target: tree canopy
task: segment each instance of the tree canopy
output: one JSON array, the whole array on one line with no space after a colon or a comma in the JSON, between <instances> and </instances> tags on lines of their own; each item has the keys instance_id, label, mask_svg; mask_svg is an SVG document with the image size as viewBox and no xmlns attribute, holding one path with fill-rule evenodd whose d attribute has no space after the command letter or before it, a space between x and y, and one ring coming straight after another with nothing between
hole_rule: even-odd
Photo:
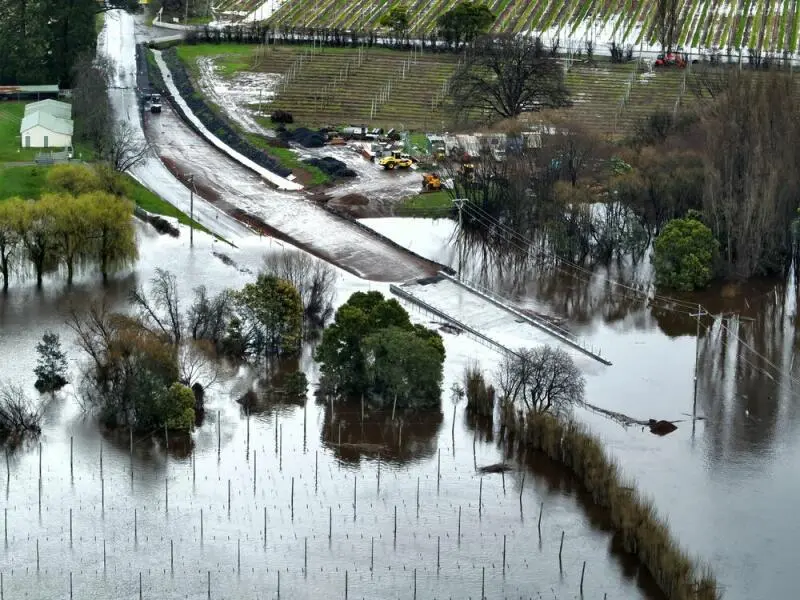
<instances>
[{"instance_id":1,"label":"tree canopy","mask_svg":"<svg viewBox=\"0 0 800 600\"><path fill-rule=\"evenodd\" d=\"M486 4L470 1L460 3L437 18L437 24L440 36L444 39L447 44L453 46L457 49L463 44L468 44L480 35L486 33L494 22L496 17L491 11Z\"/></svg>"},{"instance_id":2,"label":"tree canopy","mask_svg":"<svg viewBox=\"0 0 800 600\"><path fill-rule=\"evenodd\" d=\"M513 118L524 112L567 106L570 95L565 85L563 67L549 55L540 39L521 36L486 36L477 39L468 53L462 66L453 76L452 93L456 107L462 112L479 111L492 117Z\"/></svg>"},{"instance_id":3,"label":"tree canopy","mask_svg":"<svg viewBox=\"0 0 800 600\"><path fill-rule=\"evenodd\" d=\"M408 8L402 5L396 5L390 9L387 13L382 16L379 22L381 26L388 27L399 41L403 40L407 37L410 22Z\"/></svg>"},{"instance_id":4,"label":"tree canopy","mask_svg":"<svg viewBox=\"0 0 800 600\"><path fill-rule=\"evenodd\" d=\"M94 0L0 0L0 55L3 59L0 63L0 84L33 84L58 83L64 87L70 87L72 68L79 56L85 53L94 54L97 38L95 14L117 8L130 11L138 9L139 0L108 0L101 2Z\"/></svg>"},{"instance_id":5,"label":"tree canopy","mask_svg":"<svg viewBox=\"0 0 800 600\"><path fill-rule=\"evenodd\" d=\"M659 286L684 291L690 291L706 287L713 277L714 261L717 255L719 245L711 230L699 220L693 217L671 220L656 239L654 244L653 261L656 272L656 281Z\"/></svg>"},{"instance_id":6,"label":"tree canopy","mask_svg":"<svg viewBox=\"0 0 800 600\"><path fill-rule=\"evenodd\" d=\"M76 196L65 193L47 193L38 200L9 199L0 204L0 275L2 275L4 292L8 289L11 274L15 272L25 275L26 271L32 271L38 286L42 285L44 275L64 266L68 284L72 283L74 275L85 267L96 266L106 281L110 274L128 265L138 257L132 220L133 207L129 201L103 192L91 192Z\"/></svg>"},{"instance_id":7,"label":"tree canopy","mask_svg":"<svg viewBox=\"0 0 800 600\"><path fill-rule=\"evenodd\" d=\"M337 396L348 397L367 394L371 402L380 406L396 405L401 408L426 408L439 405L443 363L445 355L444 346L439 334L422 326L411 324L408 314L396 300L384 298L380 292L355 292L347 302L337 310L333 324L325 330L322 340L315 353L316 360L322 364L321 370L326 384Z\"/></svg>"},{"instance_id":8,"label":"tree canopy","mask_svg":"<svg viewBox=\"0 0 800 600\"><path fill-rule=\"evenodd\" d=\"M299 292L289 281L261 273L255 283L245 285L242 290L234 293L237 308L245 323L245 328L252 332L252 343L254 347L254 353L266 356L296 354L300 349L302 338L303 305Z\"/></svg>"}]
</instances>

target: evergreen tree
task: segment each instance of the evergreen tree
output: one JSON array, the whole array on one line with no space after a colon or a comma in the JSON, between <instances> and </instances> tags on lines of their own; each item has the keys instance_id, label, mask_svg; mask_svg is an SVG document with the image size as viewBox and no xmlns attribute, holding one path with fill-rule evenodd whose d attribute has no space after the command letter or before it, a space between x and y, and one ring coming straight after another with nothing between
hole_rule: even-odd
<instances>
[{"instance_id":1,"label":"evergreen tree","mask_svg":"<svg viewBox=\"0 0 800 600\"><path fill-rule=\"evenodd\" d=\"M43 336L41 341L37 346L38 362L34 372L37 378L34 386L41 392L53 392L66 385L67 362L66 355L62 349L59 336L53 332L47 331Z\"/></svg>"}]
</instances>

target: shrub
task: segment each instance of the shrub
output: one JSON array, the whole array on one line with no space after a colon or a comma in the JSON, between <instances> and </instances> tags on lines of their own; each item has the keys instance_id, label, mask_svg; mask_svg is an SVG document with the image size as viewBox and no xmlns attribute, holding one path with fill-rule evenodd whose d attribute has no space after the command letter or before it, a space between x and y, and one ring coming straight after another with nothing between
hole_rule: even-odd
<instances>
[{"instance_id":1,"label":"shrub","mask_svg":"<svg viewBox=\"0 0 800 600\"><path fill-rule=\"evenodd\" d=\"M270 118L273 123L287 124L291 124L294 122L293 115L289 112L281 110L277 110L272 113Z\"/></svg>"},{"instance_id":2,"label":"shrub","mask_svg":"<svg viewBox=\"0 0 800 600\"><path fill-rule=\"evenodd\" d=\"M719 245L708 227L695 218L689 218L671 220L655 240L652 260L655 268L657 285L682 291L690 291L706 287L714 275L712 269Z\"/></svg>"},{"instance_id":3,"label":"shrub","mask_svg":"<svg viewBox=\"0 0 800 600\"><path fill-rule=\"evenodd\" d=\"M466 368L464 374L464 387L467 400L467 404L466 408L468 412L483 417L493 417L495 394L495 390L493 386L487 384L482 371L475 364Z\"/></svg>"}]
</instances>

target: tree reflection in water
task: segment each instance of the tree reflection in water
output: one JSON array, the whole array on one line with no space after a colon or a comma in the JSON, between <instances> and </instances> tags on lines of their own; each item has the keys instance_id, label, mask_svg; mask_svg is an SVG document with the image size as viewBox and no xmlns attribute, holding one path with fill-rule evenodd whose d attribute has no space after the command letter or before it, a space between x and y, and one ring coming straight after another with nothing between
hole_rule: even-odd
<instances>
[{"instance_id":1,"label":"tree reflection in water","mask_svg":"<svg viewBox=\"0 0 800 600\"><path fill-rule=\"evenodd\" d=\"M408 412L397 413L394 423L391 418L391 410L374 410L365 405L362 420L362 406L360 400L324 402L324 423L321 429L321 439L324 445L332 450L338 459L350 463L358 463L363 459L376 459L400 465L422 461L436 454L438 433L443 421L443 416L440 410Z\"/></svg>"},{"instance_id":2,"label":"tree reflection in water","mask_svg":"<svg viewBox=\"0 0 800 600\"><path fill-rule=\"evenodd\" d=\"M652 271L649 259L637 261L621 259L588 267L569 266L549 260L531 260L533 249L526 257L504 255L500 248L483 246L472 240L465 252L464 276L501 294L522 308L533 306L536 311L561 321L566 329L579 330L582 338L599 324L622 326L673 338L697 335L696 307L700 305L712 314L701 319L699 347L698 414L709 418L704 429L714 461L742 452L764 453L772 446L778 427L794 430L800 418L793 399L800 391L800 380L792 356L798 329L796 273L788 272L785 280L757 278L738 283L720 282L701 292L692 294L658 293L651 287Z\"/></svg>"}]
</instances>

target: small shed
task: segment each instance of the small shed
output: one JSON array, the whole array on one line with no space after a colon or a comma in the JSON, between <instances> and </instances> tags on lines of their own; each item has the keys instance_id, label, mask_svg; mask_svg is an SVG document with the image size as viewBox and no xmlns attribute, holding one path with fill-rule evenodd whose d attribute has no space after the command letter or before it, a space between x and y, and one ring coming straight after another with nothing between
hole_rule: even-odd
<instances>
[{"instance_id":1,"label":"small shed","mask_svg":"<svg viewBox=\"0 0 800 600\"><path fill-rule=\"evenodd\" d=\"M72 115L72 108L71 104L51 99L47 99L36 102L32 102L25 105L24 110L24 115L26 116L38 111L47 113L57 118L70 120Z\"/></svg>"},{"instance_id":2,"label":"small shed","mask_svg":"<svg viewBox=\"0 0 800 600\"><path fill-rule=\"evenodd\" d=\"M22 121L20 131L22 146L28 148L65 148L72 146L73 123L72 119L62 119L42 111L35 111L25 116Z\"/></svg>"}]
</instances>

